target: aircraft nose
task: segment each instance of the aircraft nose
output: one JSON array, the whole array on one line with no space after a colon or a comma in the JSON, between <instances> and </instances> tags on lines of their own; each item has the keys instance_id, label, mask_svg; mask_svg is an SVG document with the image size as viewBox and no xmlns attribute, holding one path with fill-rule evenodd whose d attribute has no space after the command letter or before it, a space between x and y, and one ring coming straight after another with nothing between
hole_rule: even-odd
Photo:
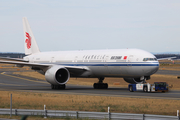
<instances>
[{"instance_id":1,"label":"aircraft nose","mask_svg":"<svg viewBox=\"0 0 180 120\"><path fill-rule=\"evenodd\" d=\"M153 74L157 72L159 68L159 62L158 62L155 64L154 65L151 70L151 74Z\"/></svg>"},{"instance_id":2,"label":"aircraft nose","mask_svg":"<svg viewBox=\"0 0 180 120\"><path fill-rule=\"evenodd\" d=\"M151 65L147 71L146 72L147 75L151 75L157 72L159 68L159 62L155 63L151 64Z\"/></svg>"},{"instance_id":3,"label":"aircraft nose","mask_svg":"<svg viewBox=\"0 0 180 120\"><path fill-rule=\"evenodd\" d=\"M159 63L158 66L154 67L153 72L152 70L152 74L156 73L157 72L159 68Z\"/></svg>"}]
</instances>

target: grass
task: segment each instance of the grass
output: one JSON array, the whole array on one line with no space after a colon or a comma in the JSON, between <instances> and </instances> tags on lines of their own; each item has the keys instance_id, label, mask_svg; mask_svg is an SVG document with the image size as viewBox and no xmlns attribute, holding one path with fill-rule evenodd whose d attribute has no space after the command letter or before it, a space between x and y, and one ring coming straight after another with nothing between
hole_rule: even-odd
<instances>
[{"instance_id":1,"label":"grass","mask_svg":"<svg viewBox=\"0 0 180 120\"><path fill-rule=\"evenodd\" d=\"M56 94L40 93L22 92L4 91L0 91L0 108L9 108L10 104L10 94L12 94L13 100L12 104L13 109L43 109L44 104L48 110L63 110L84 111L90 111L103 112L107 112L108 107L110 107L111 112L122 113L138 113L150 114L171 115L176 115L176 110L180 109L180 104L179 100L154 99L138 98L128 98L120 97L98 96L76 95Z\"/></svg>"},{"instance_id":2,"label":"grass","mask_svg":"<svg viewBox=\"0 0 180 120\"><path fill-rule=\"evenodd\" d=\"M160 66L159 70L169 70L180 71L180 66L176 64L160 64Z\"/></svg>"},{"instance_id":3,"label":"grass","mask_svg":"<svg viewBox=\"0 0 180 120\"><path fill-rule=\"evenodd\" d=\"M174 65L172 61L166 60L162 60L164 61L160 61L160 68L158 69L163 70L173 70L180 71L180 63L179 65L180 61L179 60L175 60L174 63Z\"/></svg>"},{"instance_id":4,"label":"grass","mask_svg":"<svg viewBox=\"0 0 180 120\"><path fill-rule=\"evenodd\" d=\"M85 118L81 119L82 118L77 119L68 117L64 118L57 118L59 117L55 118L56 117L52 118L48 117L47 119L46 117L46 120L96 120L94 119L89 119ZM12 117L9 116L11 115L0 115L0 118L13 119L19 119L19 120L24 116L18 116L12 115ZM26 120L44 120L45 118L42 116L28 116Z\"/></svg>"}]
</instances>

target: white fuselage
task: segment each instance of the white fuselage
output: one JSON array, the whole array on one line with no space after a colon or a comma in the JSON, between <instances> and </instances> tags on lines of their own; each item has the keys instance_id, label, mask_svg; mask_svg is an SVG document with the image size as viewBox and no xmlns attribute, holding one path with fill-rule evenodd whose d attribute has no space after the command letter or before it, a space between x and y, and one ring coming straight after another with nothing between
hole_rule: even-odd
<instances>
[{"instance_id":1,"label":"white fuselage","mask_svg":"<svg viewBox=\"0 0 180 120\"><path fill-rule=\"evenodd\" d=\"M157 60L155 56L148 52L142 50L136 49L114 49L112 50L92 50L72 51L68 51L48 52L42 52L31 55L24 57L25 60L29 60L30 63L35 63L50 64L54 65L71 66L80 66L85 68L86 69L90 69L87 71L80 75L76 75L74 74L70 76L73 77L121 77L125 78L128 77L136 77L149 76L153 74L157 71L159 67L159 63Z\"/></svg>"}]
</instances>

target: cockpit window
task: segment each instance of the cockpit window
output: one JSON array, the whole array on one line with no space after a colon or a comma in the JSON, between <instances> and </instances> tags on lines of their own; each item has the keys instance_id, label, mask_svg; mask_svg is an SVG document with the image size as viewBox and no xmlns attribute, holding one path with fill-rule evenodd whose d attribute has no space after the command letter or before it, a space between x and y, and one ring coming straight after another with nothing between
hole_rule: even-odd
<instances>
[{"instance_id":1,"label":"cockpit window","mask_svg":"<svg viewBox=\"0 0 180 120\"><path fill-rule=\"evenodd\" d=\"M144 58L143 61L157 61L157 58Z\"/></svg>"}]
</instances>

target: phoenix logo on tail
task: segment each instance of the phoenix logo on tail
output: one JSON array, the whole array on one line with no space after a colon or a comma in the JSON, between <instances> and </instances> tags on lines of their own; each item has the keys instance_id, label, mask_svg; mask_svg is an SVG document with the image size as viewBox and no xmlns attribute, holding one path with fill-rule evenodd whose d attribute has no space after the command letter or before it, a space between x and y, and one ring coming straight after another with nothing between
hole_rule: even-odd
<instances>
[{"instance_id":1,"label":"phoenix logo on tail","mask_svg":"<svg viewBox=\"0 0 180 120\"><path fill-rule=\"evenodd\" d=\"M28 50L29 49L31 48L31 35L30 37L29 33L26 32L26 36L27 38L25 42L26 42Z\"/></svg>"}]
</instances>

